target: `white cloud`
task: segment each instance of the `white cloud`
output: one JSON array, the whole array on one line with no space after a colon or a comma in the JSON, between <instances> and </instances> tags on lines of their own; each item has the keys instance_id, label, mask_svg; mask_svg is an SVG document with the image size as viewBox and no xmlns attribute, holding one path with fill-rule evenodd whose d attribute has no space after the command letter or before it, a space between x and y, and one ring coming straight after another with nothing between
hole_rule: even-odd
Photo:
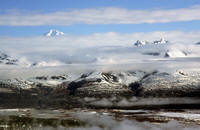
<instances>
[{"instance_id":1,"label":"white cloud","mask_svg":"<svg viewBox=\"0 0 200 130\"><path fill-rule=\"evenodd\" d=\"M199 41L200 31L183 32L181 31L172 31L162 32L156 31L158 32L138 33L133 33L125 34L112 32L104 33L98 33L87 35L68 35L60 37L0 37L1 48L0 50L18 58L23 57L27 60L32 62L45 61L44 63L52 63L52 61L57 61L57 63L97 63L102 64L106 62L108 64L116 64L120 63L139 62L143 62L143 61L151 58L146 55L140 55L146 51L158 51L162 49L161 46L156 46L152 48L148 48L142 47L143 48L134 49L133 43L138 40L144 40L151 41L158 40L163 37L173 43L175 43L179 46L172 44L176 46L169 46L172 48L164 48L167 49L172 49L176 48L181 50L192 51L195 56L199 55L200 46L196 46L190 45ZM180 47L178 44L183 44Z\"/></svg>"},{"instance_id":2,"label":"white cloud","mask_svg":"<svg viewBox=\"0 0 200 130\"><path fill-rule=\"evenodd\" d=\"M127 34L121 33L112 32L102 33L97 33L86 35L66 35L62 37L51 37L53 38L44 37L0 37L1 47L1 51L7 51L14 52L16 51L21 53L34 52L41 52L56 51L60 51L64 50L66 54L73 54L77 49L81 48L85 48L95 46L115 46L119 45L126 46L132 46L133 43L137 40L144 40L151 41L158 40L162 37L163 37L171 42L176 43L181 43L192 44L200 41L200 31L192 31L188 32L180 31L155 31L157 32L137 33L125 33Z\"/></svg>"},{"instance_id":3,"label":"white cloud","mask_svg":"<svg viewBox=\"0 0 200 130\"><path fill-rule=\"evenodd\" d=\"M115 8L109 7L105 8L83 9L76 9L69 11L64 11L48 13L31 13L17 12L5 14L0 15L0 25L17 26L28 26L51 25L61 25L84 24L130 24L153 23L164 23L181 21L185 21L200 20L200 6L193 6L193 7L178 9L162 9L140 10L130 10L123 8Z\"/></svg>"},{"instance_id":4,"label":"white cloud","mask_svg":"<svg viewBox=\"0 0 200 130\"><path fill-rule=\"evenodd\" d=\"M51 67L64 65L65 64L58 61L51 61L45 62L47 61L40 61L42 62L38 62L35 66L36 67Z\"/></svg>"}]
</instances>

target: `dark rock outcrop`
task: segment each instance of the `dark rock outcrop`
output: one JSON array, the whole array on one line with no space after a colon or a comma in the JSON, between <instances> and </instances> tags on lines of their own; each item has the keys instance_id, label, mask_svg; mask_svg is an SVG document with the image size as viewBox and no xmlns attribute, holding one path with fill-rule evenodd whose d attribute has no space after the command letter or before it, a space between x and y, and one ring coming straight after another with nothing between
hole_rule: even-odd
<instances>
[{"instance_id":1,"label":"dark rock outcrop","mask_svg":"<svg viewBox=\"0 0 200 130\"><path fill-rule=\"evenodd\" d=\"M123 107L119 104L132 104L134 107L134 101L136 105L138 101L132 100L134 97L145 98L155 97L158 98L181 97L199 97L200 93L200 77L198 74L194 75L187 74L179 71L175 74L171 74L164 72L155 71L151 72L137 71L115 72L96 72L96 71L81 75L77 80L71 80L67 78L69 76L50 76L46 78L38 76L36 81L12 79L14 80L6 80L0 81L0 107L10 108L17 107L23 107L52 108L61 108L84 107L102 107L102 105L105 107ZM58 84L46 84L47 80L60 81ZM41 79L41 82L37 81Z\"/></svg>"}]
</instances>

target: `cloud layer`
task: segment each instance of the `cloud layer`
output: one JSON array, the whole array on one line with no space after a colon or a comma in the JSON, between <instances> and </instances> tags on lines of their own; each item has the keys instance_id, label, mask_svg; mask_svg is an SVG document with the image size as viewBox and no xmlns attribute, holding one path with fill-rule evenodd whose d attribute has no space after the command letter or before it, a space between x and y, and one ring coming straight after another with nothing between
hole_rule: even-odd
<instances>
[{"instance_id":1,"label":"cloud layer","mask_svg":"<svg viewBox=\"0 0 200 130\"><path fill-rule=\"evenodd\" d=\"M163 10L163 9L141 10L130 10L123 8L115 8L109 7L105 8L83 9L76 9L68 11L63 11L47 13L33 13L17 12L5 14L1 14L0 17L0 25L5 26L30 26L53 25L61 25L84 24L131 24L154 23L163 23L174 22L187 21L200 20L200 6L196 6L194 7L185 8L179 9L167 9Z\"/></svg>"},{"instance_id":2,"label":"cloud layer","mask_svg":"<svg viewBox=\"0 0 200 130\"><path fill-rule=\"evenodd\" d=\"M163 37L173 43L179 44L183 44L183 46L177 47L183 50L188 50L186 45L190 45L195 43L199 41L200 32L198 31L185 32L179 31L168 31L166 32L159 32L137 33L133 33L125 34L112 32L104 33L98 33L87 35L67 35L59 37L0 37L1 44L1 48L0 50L18 58L25 57L29 60L34 61L53 61L57 60L62 62L71 63L89 63L94 62L105 63L105 61L109 61L106 63L115 63L119 58L125 62L130 60L144 59L144 56L137 55L137 51L140 51L142 53L147 50L151 52L151 48L147 48L135 49L133 44L138 40L142 40L153 41L158 40ZM200 50L199 49L195 50L196 47L191 50L197 52ZM157 51L161 48L156 46L157 48L153 47Z\"/></svg>"}]
</instances>

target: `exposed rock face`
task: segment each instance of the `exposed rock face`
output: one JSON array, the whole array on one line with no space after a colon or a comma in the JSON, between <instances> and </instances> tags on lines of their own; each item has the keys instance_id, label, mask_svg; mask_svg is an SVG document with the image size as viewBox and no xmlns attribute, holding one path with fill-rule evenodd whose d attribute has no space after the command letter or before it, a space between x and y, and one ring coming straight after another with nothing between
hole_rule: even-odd
<instances>
[{"instance_id":1,"label":"exposed rock face","mask_svg":"<svg viewBox=\"0 0 200 130\"><path fill-rule=\"evenodd\" d=\"M165 44L170 42L168 41L163 38L159 39L161 40L155 41L154 40L153 44Z\"/></svg>"},{"instance_id":2,"label":"exposed rock face","mask_svg":"<svg viewBox=\"0 0 200 130\"><path fill-rule=\"evenodd\" d=\"M139 40L138 40L133 44L136 46L141 46L145 45L150 44L150 42Z\"/></svg>"},{"instance_id":3,"label":"exposed rock face","mask_svg":"<svg viewBox=\"0 0 200 130\"><path fill-rule=\"evenodd\" d=\"M119 103L125 99L129 100L131 99L131 103L135 102L132 99L134 97L193 97L199 97L200 93L200 75L198 74L193 75L180 71L178 71L174 74L164 72L152 71L154 72L135 71L113 72L100 72L96 71L83 74L76 80L71 80L68 75L56 76L40 76L27 80L5 80L0 82L0 106L3 107L60 107L64 108L79 107L94 107L99 105L94 103L100 102L104 107L106 103L109 104L118 104L117 106L119 107ZM50 85L49 81L53 81L56 82Z\"/></svg>"},{"instance_id":4,"label":"exposed rock face","mask_svg":"<svg viewBox=\"0 0 200 130\"><path fill-rule=\"evenodd\" d=\"M14 65L18 64L18 60L11 57L4 53L1 53L0 51L0 64L13 65Z\"/></svg>"},{"instance_id":5,"label":"exposed rock face","mask_svg":"<svg viewBox=\"0 0 200 130\"><path fill-rule=\"evenodd\" d=\"M164 56L164 57L168 58L173 57L171 58L180 57L185 57L189 55L189 53L187 52L175 49L176 50L167 50Z\"/></svg>"},{"instance_id":6,"label":"exposed rock face","mask_svg":"<svg viewBox=\"0 0 200 130\"><path fill-rule=\"evenodd\" d=\"M112 72L90 72L92 73L82 75L79 79L68 84L64 83L65 86L68 86L68 89L72 95L78 95L82 96L86 95L90 97L96 96L103 97L110 97L114 95L128 95L132 96L134 95L129 86L132 82L136 82L145 72L139 71L137 72L122 72L118 73Z\"/></svg>"},{"instance_id":7,"label":"exposed rock face","mask_svg":"<svg viewBox=\"0 0 200 130\"><path fill-rule=\"evenodd\" d=\"M200 77L196 75L197 76L191 76L186 75L181 72L178 72L177 75L171 75L167 73L163 73L155 72L155 73L150 75L146 77L141 80L142 85L142 89L139 95L144 96L164 97L173 96L187 96L185 97L199 96L200 90Z\"/></svg>"},{"instance_id":8,"label":"exposed rock face","mask_svg":"<svg viewBox=\"0 0 200 130\"><path fill-rule=\"evenodd\" d=\"M133 44L136 46L141 46L148 45L161 44L165 44L170 42L168 41L163 38L161 38L161 39L156 41L150 42L146 41L138 40Z\"/></svg>"}]
</instances>

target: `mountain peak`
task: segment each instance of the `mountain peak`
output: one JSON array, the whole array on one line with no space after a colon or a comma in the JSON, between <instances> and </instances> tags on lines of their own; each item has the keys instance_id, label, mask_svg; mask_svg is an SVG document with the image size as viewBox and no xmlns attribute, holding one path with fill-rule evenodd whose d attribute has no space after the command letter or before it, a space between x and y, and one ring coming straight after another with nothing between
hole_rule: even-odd
<instances>
[{"instance_id":1,"label":"mountain peak","mask_svg":"<svg viewBox=\"0 0 200 130\"><path fill-rule=\"evenodd\" d=\"M163 38L160 39L160 40L152 42L155 44L164 44L170 42L168 41Z\"/></svg>"},{"instance_id":2,"label":"mountain peak","mask_svg":"<svg viewBox=\"0 0 200 130\"><path fill-rule=\"evenodd\" d=\"M149 42L141 40L137 40L134 44L136 46L141 46L149 44Z\"/></svg>"},{"instance_id":3,"label":"mountain peak","mask_svg":"<svg viewBox=\"0 0 200 130\"><path fill-rule=\"evenodd\" d=\"M14 65L16 65L18 62L18 60L11 57L4 53L0 52L0 64Z\"/></svg>"},{"instance_id":4,"label":"mountain peak","mask_svg":"<svg viewBox=\"0 0 200 130\"><path fill-rule=\"evenodd\" d=\"M57 30L54 30L53 29L49 30L47 33L43 34L47 37L61 36L65 34L64 33Z\"/></svg>"},{"instance_id":5,"label":"mountain peak","mask_svg":"<svg viewBox=\"0 0 200 130\"><path fill-rule=\"evenodd\" d=\"M161 39L156 41L150 42L146 41L138 40L133 44L136 46L140 46L154 44L165 44L170 42L168 41L163 38L161 38Z\"/></svg>"}]
</instances>

